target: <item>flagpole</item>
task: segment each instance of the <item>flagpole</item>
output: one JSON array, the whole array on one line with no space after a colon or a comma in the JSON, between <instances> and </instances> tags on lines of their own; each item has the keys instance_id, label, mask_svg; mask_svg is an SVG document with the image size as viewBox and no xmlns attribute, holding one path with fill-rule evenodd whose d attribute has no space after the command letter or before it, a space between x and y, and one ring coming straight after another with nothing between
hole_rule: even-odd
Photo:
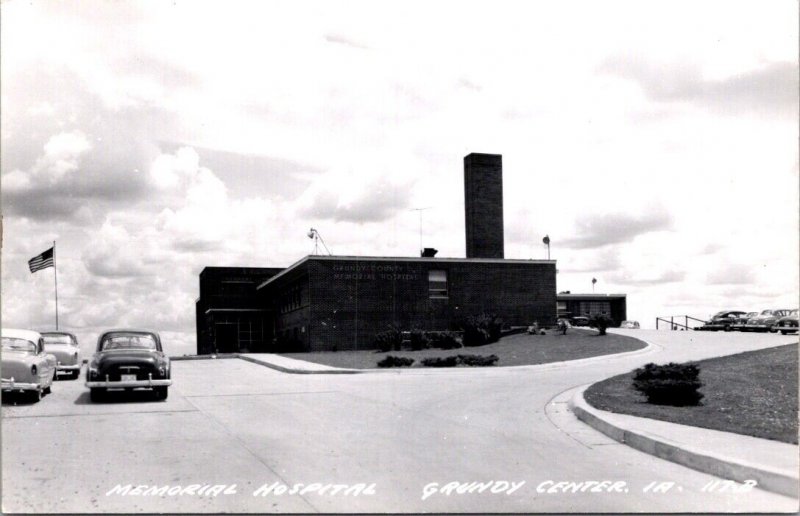
<instances>
[{"instance_id":1,"label":"flagpole","mask_svg":"<svg viewBox=\"0 0 800 516\"><path fill-rule=\"evenodd\" d=\"M53 241L53 253L54 271L55 293L55 304L56 312L55 310L56 318L56 331L60 330L59 329L58 306L57 280L57 271L56 248L56 241Z\"/></svg>"}]
</instances>

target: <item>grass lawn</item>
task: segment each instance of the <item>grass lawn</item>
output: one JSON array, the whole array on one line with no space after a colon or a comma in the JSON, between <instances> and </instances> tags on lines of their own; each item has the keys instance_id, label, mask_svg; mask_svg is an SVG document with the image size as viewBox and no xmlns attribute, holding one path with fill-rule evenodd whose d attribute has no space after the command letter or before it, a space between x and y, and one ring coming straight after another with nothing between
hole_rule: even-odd
<instances>
[{"instance_id":1,"label":"grass lawn","mask_svg":"<svg viewBox=\"0 0 800 516\"><path fill-rule=\"evenodd\" d=\"M591 386L584 394L587 402L598 409L753 436L796 444L798 440L798 344L782 346L696 362L700 367L700 379L705 385L699 390L705 395L700 406L682 407L651 405L632 386L633 372L617 376Z\"/></svg>"},{"instance_id":2,"label":"grass lawn","mask_svg":"<svg viewBox=\"0 0 800 516\"><path fill-rule=\"evenodd\" d=\"M505 337L493 344L449 350L429 349L418 351L392 351L384 353L373 350L355 351L295 353L281 354L283 356L341 368L366 369L377 368L376 363L388 355L414 358L415 362L412 367L421 366L421 360L430 357L442 357L461 354L497 355L499 359L496 366L532 365L569 360L636 350L645 347L644 343L631 337L609 334L599 337L594 331L570 329L566 335L536 335L519 334Z\"/></svg>"}]
</instances>

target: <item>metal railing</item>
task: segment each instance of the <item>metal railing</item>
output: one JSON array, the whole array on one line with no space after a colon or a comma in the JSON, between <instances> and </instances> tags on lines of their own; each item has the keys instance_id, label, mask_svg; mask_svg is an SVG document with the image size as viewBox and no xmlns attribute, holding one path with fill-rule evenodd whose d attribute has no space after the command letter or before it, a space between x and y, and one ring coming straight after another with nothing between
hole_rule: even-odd
<instances>
[{"instance_id":1,"label":"metal railing","mask_svg":"<svg viewBox=\"0 0 800 516\"><path fill-rule=\"evenodd\" d=\"M694 327L689 326L689 321L695 321L705 325L707 321L686 315L678 315L680 316L658 317L656 319L656 329L659 330L659 322L663 323L668 325L668 329L675 331L680 329L685 330L692 330ZM682 318L683 323L679 322Z\"/></svg>"}]
</instances>

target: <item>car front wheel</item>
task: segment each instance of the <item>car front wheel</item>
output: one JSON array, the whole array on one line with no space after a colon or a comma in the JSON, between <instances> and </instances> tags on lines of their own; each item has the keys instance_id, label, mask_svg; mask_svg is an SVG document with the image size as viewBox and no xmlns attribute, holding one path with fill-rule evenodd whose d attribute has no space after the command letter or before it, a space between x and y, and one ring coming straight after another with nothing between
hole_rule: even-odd
<instances>
[{"instance_id":1,"label":"car front wheel","mask_svg":"<svg viewBox=\"0 0 800 516\"><path fill-rule=\"evenodd\" d=\"M106 390L103 388L90 388L90 398L92 402L96 402L101 401L104 397Z\"/></svg>"},{"instance_id":2,"label":"car front wheel","mask_svg":"<svg viewBox=\"0 0 800 516\"><path fill-rule=\"evenodd\" d=\"M160 387L154 387L154 391L156 399L162 400L166 400L168 396L168 387L164 386Z\"/></svg>"}]
</instances>

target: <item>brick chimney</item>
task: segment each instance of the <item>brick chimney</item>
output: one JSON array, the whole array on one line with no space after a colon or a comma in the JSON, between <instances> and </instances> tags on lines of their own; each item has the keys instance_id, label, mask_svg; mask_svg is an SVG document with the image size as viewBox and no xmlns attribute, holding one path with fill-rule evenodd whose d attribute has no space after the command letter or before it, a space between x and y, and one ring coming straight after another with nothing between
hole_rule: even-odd
<instances>
[{"instance_id":1,"label":"brick chimney","mask_svg":"<svg viewBox=\"0 0 800 516\"><path fill-rule=\"evenodd\" d=\"M504 258L503 194L502 183L502 155L493 154L470 153L464 159L465 203L466 242L466 258Z\"/></svg>"}]
</instances>

